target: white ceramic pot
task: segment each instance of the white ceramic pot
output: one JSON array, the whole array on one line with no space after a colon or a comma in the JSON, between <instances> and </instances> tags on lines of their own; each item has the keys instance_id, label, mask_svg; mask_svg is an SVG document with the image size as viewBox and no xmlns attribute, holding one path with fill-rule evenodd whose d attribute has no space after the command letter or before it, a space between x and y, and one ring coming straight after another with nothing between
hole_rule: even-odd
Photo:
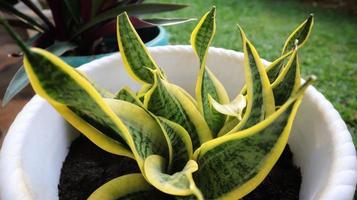
<instances>
[{"instance_id":1,"label":"white ceramic pot","mask_svg":"<svg viewBox=\"0 0 357 200\"><path fill-rule=\"evenodd\" d=\"M53 200L58 199L58 191L57 187L59 180L61 168L71 142L78 133L69 126L49 104L36 95L22 110L12 125L4 141L1 152L0 169L0 200L25 200L29 199L44 200ZM352 200L357 180L357 169L356 152L349 133L339 114L327 100L314 87L310 87L307 91L294 123L293 130L289 143L294 155L294 162L301 167L302 177L302 182L300 194L300 200ZM151 53L160 66L165 70L169 79L187 90L193 94L198 68L198 60L189 46L165 46L150 48ZM231 97L235 96L244 83L243 68L243 53L211 47L208 58L208 65L226 87ZM97 84L114 92L126 85L138 90L140 86L129 77L123 67L119 53L92 62L79 68L92 78Z\"/></svg>"}]
</instances>

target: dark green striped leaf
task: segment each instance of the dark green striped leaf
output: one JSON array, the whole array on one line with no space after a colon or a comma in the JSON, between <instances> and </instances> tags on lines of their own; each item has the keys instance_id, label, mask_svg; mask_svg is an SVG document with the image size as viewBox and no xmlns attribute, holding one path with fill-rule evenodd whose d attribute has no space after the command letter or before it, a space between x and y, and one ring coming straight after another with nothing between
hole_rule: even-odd
<instances>
[{"instance_id":1,"label":"dark green striped leaf","mask_svg":"<svg viewBox=\"0 0 357 200\"><path fill-rule=\"evenodd\" d=\"M243 118L229 133L235 132L241 130L248 128L258 123L267 117L275 111L275 106L273 93L270 84L266 71L256 50L253 45L249 42L244 33L242 29L240 28L243 43L244 59L245 76L246 82L247 92L246 96L247 104Z\"/></svg>"},{"instance_id":2,"label":"dark green striped leaf","mask_svg":"<svg viewBox=\"0 0 357 200\"><path fill-rule=\"evenodd\" d=\"M189 133L181 126L176 123L161 117L157 117L160 125L164 133L168 144L169 152L169 157L170 157L168 165L167 164L169 173L174 172L181 171L189 160L191 159L193 151L192 144Z\"/></svg>"},{"instance_id":3,"label":"dark green striped leaf","mask_svg":"<svg viewBox=\"0 0 357 200\"><path fill-rule=\"evenodd\" d=\"M114 99L116 99L126 101L132 103L141 107L143 107L143 105L141 101L137 98L131 90L130 88L126 87L125 87L119 91L115 96Z\"/></svg>"},{"instance_id":4,"label":"dark green striped leaf","mask_svg":"<svg viewBox=\"0 0 357 200\"><path fill-rule=\"evenodd\" d=\"M188 97L177 88L179 86L174 86L166 81L160 78L156 72L155 74L155 82L153 86L146 94L144 100L144 105L149 111L158 116L163 117L180 125L185 128L190 135L192 141L193 149L198 148L202 143L207 141L211 139L212 137L210 130L208 126L201 115L198 110Z\"/></svg>"},{"instance_id":5,"label":"dark green striped leaf","mask_svg":"<svg viewBox=\"0 0 357 200\"><path fill-rule=\"evenodd\" d=\"M200 167L197 173L194 174L194 179L198 187L203 193L207 199L215 199L219 198L226 199L240 199L257 187L262 182L274 165L280 156L288 140L292 124L306 88L313 80L309 79L288 101L275 112L264 120L253 126L247 129L217 138L202 145L195 153L195 157Z\"/></svg>"},{"instance_id":6,"label":"dark green striped leaf","mask_svg":"<svg viewBox=\"0 0 357 200\"><path fill-rule=\"evenodd\" d=\"M126 138L126 141L130 147L140 168L144 175L144 160L148 157L152 155L159 155L167 159L168 157L168 148L166 140L162 132L161 128L154 117L151 115L144 109L132 103L120 100L105 98L104 100L123 123L125 125L127 132L130 136Z\"/></svg>"},{"instance_id":7,"label":"dark green striped leaf","mask_svg":"<svg viewBox=\"0 0 357 200\"><path fill-rule=\"evenodd\" d=\"M206 68L206 59L208 51L209 46L212 40L215 33L216 26L215 21L215 13L216 15L215 7L214 7L203 16L196 27L192 33L191 38L191 44L200 61L200 68L199 75L197 80L196 89L196 97L198 105L199 110L203 115L214 136L215 137L223 126L226 120L226 116L218 112L213 108L210 105L208 96L210 95L220 103L224 104L229 102L229 99L227 93L224 88L220 82L208 68Z\"/></svg>"},{"instance_id":8,"label":"dark green striped leaf","mask_svg":"<svg viewBox=\"0 0 357 200\"><path fill-rule=\"evenodd\" d=\"M119 48L125 67L130 75L136 80L143 83L150 83L150 84L154 82L153 74L151 73L150 69L155 70L159 70L157 65L149 54L144 44L136 32L129 19L127 13L123 13L118 16L117 21L117 35Z\"/></svg>"},{"instance_id":9,"label":"dark green striped leaf","mask_svg":"<svg viewBox=\"0 0 357 200\"><path fill-rule=\"evenodd\" d=\"M297 48L296 48L290 58L288 62L272 85L276 106L280 106L282 105L287 101L291 94L292 94L299 88L301 84L300 69L297 51Z\"/></svg>"}]
</instances>

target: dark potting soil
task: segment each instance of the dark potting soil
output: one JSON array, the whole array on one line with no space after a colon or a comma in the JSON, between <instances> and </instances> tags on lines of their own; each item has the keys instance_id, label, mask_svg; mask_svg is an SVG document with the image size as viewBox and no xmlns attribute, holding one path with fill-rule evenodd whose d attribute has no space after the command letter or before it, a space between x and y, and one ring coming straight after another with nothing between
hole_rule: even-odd
<instances>
[{"instance_id":1,"label":"dark potting soil","mask_svg":"<svg viewBox=\"0 0 357 200\"><path fill-rule=\"evenodd\" d=\"M85 200L92 192L105 183L110 180L125 174L139 172L139 170L134 160L128 158L115 155L105 152L84 137L81 136L73 142L62 168L59 186L59 200ZM292 156L293 156L288 146L287 146L277 163L262 184L244 198L244 200L298 200L301 180L301 176L300 169L293 165Z\"/></svg>"}]
</instances>

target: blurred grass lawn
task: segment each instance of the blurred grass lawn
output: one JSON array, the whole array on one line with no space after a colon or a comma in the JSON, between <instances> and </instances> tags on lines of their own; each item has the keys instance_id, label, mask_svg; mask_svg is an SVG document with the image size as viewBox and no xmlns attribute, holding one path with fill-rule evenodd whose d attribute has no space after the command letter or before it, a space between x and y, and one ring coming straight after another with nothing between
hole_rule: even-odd
<instances>
[{"instance_id":1,"label":"blurred grass lawn","mask_svg":"<svg viewBox=\"0 0 357 200\"><path fill-rule=\"evenodd\" d=\"M349 16L340 12L324 10L308 5L302 3L298 0L179 0L151 0L147 2L172 2L189 4L191 6L183 10L160 15L160 16L179 17L191 17L198 18L214 4L217 8L217 32L213 42L213 46L241 51L241 41L235 24L240 23L247 35L254 44L259 52L261 57L271 61L279 56L283 44L289 33L311 13L315 13L315 26L312 34L308 42L302 49L300 55L302 66L302 73L304 77L310 74L314 74L319 78L315 85L335 107L341 114L354 138L355 145L357 142L357 16ZM191 32L197 22L188 22L190 23L168 27L171 36L170 40L172 44L188 44Z\"/></svg>"}]
</instances>

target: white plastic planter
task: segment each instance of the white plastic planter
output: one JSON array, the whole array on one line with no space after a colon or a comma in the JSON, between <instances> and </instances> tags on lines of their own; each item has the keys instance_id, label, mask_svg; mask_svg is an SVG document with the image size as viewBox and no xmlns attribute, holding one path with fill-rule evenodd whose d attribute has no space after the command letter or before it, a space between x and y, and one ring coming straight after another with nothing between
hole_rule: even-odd
<instances>
[{"instance_id":1,"label":"white plastic planter","mask_svg":"<svg viewBox=\"0 0 357 200\"><path fill-rule=\"evenodd\" d=\"M53 200L58 199L58 185L62 163L65 158L72 140L78 133L65 122L51 106L36 95L19 114L9 130L2 147L0 161L0 200ZM307 91L294 123L292 134L289 143L294 154L294 162L301 167L302 175L302 182L300 194L300 200L352 200L357 180L357 164L355 148L352 142L351 136L337 111L333 107L314 87L310 87ZM189 46L165 46L150 48L151 53L160 66L165 70L169 79L187 90L193 94L198 68L198 60ZM129 77L123 67L119 53L94 61L79 68L99 85L113 92L126 85L138 90L140 86ZM208 65L226 87L231 97L235 96L244 83L243 62L243 54L233 51L215 48L211 48L208 57Z\"/></svg>"}]
</instances>

